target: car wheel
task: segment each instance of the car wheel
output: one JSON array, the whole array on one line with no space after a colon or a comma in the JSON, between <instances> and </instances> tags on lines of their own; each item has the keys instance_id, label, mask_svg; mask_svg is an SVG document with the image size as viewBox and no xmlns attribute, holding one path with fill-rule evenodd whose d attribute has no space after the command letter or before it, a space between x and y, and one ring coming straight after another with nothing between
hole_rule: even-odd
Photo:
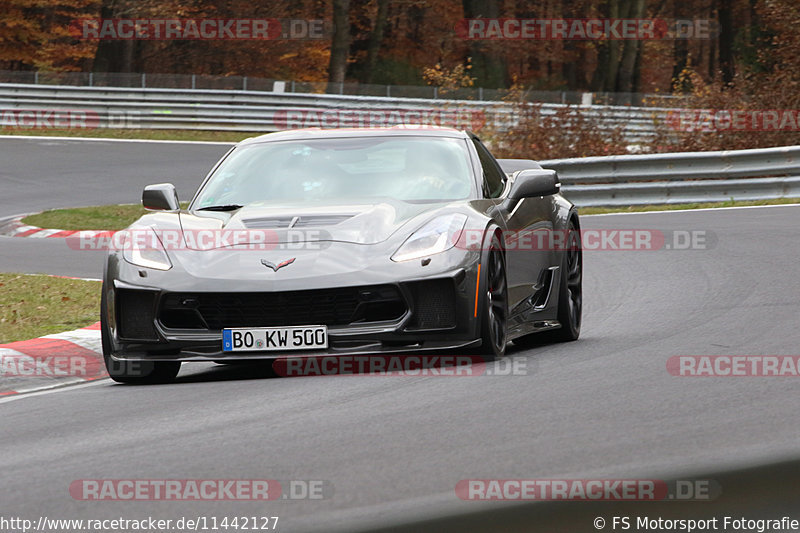
<instances>
[{"instance_id":1,"label":"car wheel","mask_svg":"<svg viewBox=\"0 0 800 533\"><path fill-rule=\"evenodd\" d=\"M179 372L181 364L180 362L128 361L119 361L112 358L112 347L107 315L108 316L106 292L104 283L101 298L101 342L104 361L109 377L117 382L132 384L143 384L166 383L173 381Z\"/></svg>"},{"instance_id":2,"label":"car wheel","mask_svg":"<svg viewBox=\"0 0 800 533\"><path fill-rule=\"evenodd\" d=\"M563 254L560 276L558 299L557 321L562 325L557 329L526 335L514 340L515 344L522 347L554 342L565 342L577 340L580 334L582 315L582 252L579 232L575 223L570 220L568 232L568 247Z\"/></svg>"},{"instance_id":3,"label":"car wheel","mask_svg":"<svg viewBox=\"0 0 800 533\"><path fill-rule=\"evenodd\" d=\"M500 357L504 356L507 340L508 299L505 260L499 241L495 235L492 239L485 263L486 272L484 280L485 288L483 310L481 317L481 354L492 357Z\"/></svg>"}]
</instances>

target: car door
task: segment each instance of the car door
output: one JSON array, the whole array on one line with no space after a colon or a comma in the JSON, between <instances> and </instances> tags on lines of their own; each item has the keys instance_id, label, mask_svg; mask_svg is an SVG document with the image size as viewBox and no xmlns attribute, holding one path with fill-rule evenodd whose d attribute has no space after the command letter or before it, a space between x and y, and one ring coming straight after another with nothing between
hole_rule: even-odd
<instances>
[{"instance_id":1,"label":"car door","mask_svg":"<svg viewBox=\"0 0 800 533\"><path fill-rule=\"evenodd\" d=\"M488 150L477 137L472 137L484 174L484 194L497 199L497 215L505 222L504 246L506 250L506 262L510 317L526 314L541 302L539 297L546 296L553 275L552 264L553 253L550 246L554 220L557 207L551 197L526 198L514 201L505 199L510 185L500 166Z\"/></svg>"}]
</instances>

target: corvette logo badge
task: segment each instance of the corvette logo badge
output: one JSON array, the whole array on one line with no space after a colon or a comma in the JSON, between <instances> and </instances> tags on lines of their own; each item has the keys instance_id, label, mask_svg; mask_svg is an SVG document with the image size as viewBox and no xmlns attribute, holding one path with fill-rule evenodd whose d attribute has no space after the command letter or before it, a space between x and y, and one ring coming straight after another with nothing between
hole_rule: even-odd
<instances>
[{"instance_id":1,"label":"corvette logo badge","mask_svg":"<svg viewBox=\"0 0 800 533\"><path fill-rule=\"evenodd\" d=\"M261 264L271 269L275 272L279 269L288 265L292 264L296 258L292 258L282 262L277 264L277 265L264 259L261 260Z\"/></svg>"}]
</instances>

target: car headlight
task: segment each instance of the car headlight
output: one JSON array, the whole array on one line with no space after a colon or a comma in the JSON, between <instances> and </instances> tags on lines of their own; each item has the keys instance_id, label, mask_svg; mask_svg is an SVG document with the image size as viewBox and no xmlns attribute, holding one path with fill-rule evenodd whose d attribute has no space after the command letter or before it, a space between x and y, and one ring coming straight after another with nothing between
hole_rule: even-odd
<instances>
[{"instance_id":1,"label":"car headlight","mask_svg":"<svg viewBox=\"0 0 800 533\"><path fill-rule=\"evenodd\" d=\"M392 260L398 262L416 259L443 252L455 246L457 238L465 226L467 219L465 215L458 213L454 213L446 215L439 216L431 220L416 231L407 239L391 257Z\"/></svg>"},{"instance_id":2,"label":"car headlight","mask_svg":"<svg viewBox=\"0 0 800 533\"><path fill-rule=\"evenodd\" d=\"M123 258L129 263L138 266L166 271L172 268L172 264L162 243L157 234L151 228L145 229L130 230L126 231L123 243Z\"/></svg>"}]
</instances>

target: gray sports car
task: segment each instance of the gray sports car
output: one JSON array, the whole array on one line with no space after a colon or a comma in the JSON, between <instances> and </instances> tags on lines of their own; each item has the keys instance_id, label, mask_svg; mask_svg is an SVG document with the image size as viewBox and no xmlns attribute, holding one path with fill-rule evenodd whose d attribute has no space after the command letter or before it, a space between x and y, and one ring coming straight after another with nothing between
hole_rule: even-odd
<instances>
[{"instance_id":1,"label":"gray sports car","mask_svg":"<svg viewBox=\"0 0 800 533\"><path fill-rule=\"evenodd\" d=\"M474 133L444 128L402 126L385 129L295 130L265 135L240 142L215 165L185 210L181 208L172 184L149 185L141 196L144 207L152 211L115 237L105 265L101 306L102 343L107 369L114 381L138 383L174 380L182 361L227 362L293 356L405 353L438 350L495 357L503 356L508 340L518 344L576 340L581 327L582 263L577 209L559 194L560 183L555 171L544 169L532 160L496 160Z\"/></svg>"}]
</instances>

